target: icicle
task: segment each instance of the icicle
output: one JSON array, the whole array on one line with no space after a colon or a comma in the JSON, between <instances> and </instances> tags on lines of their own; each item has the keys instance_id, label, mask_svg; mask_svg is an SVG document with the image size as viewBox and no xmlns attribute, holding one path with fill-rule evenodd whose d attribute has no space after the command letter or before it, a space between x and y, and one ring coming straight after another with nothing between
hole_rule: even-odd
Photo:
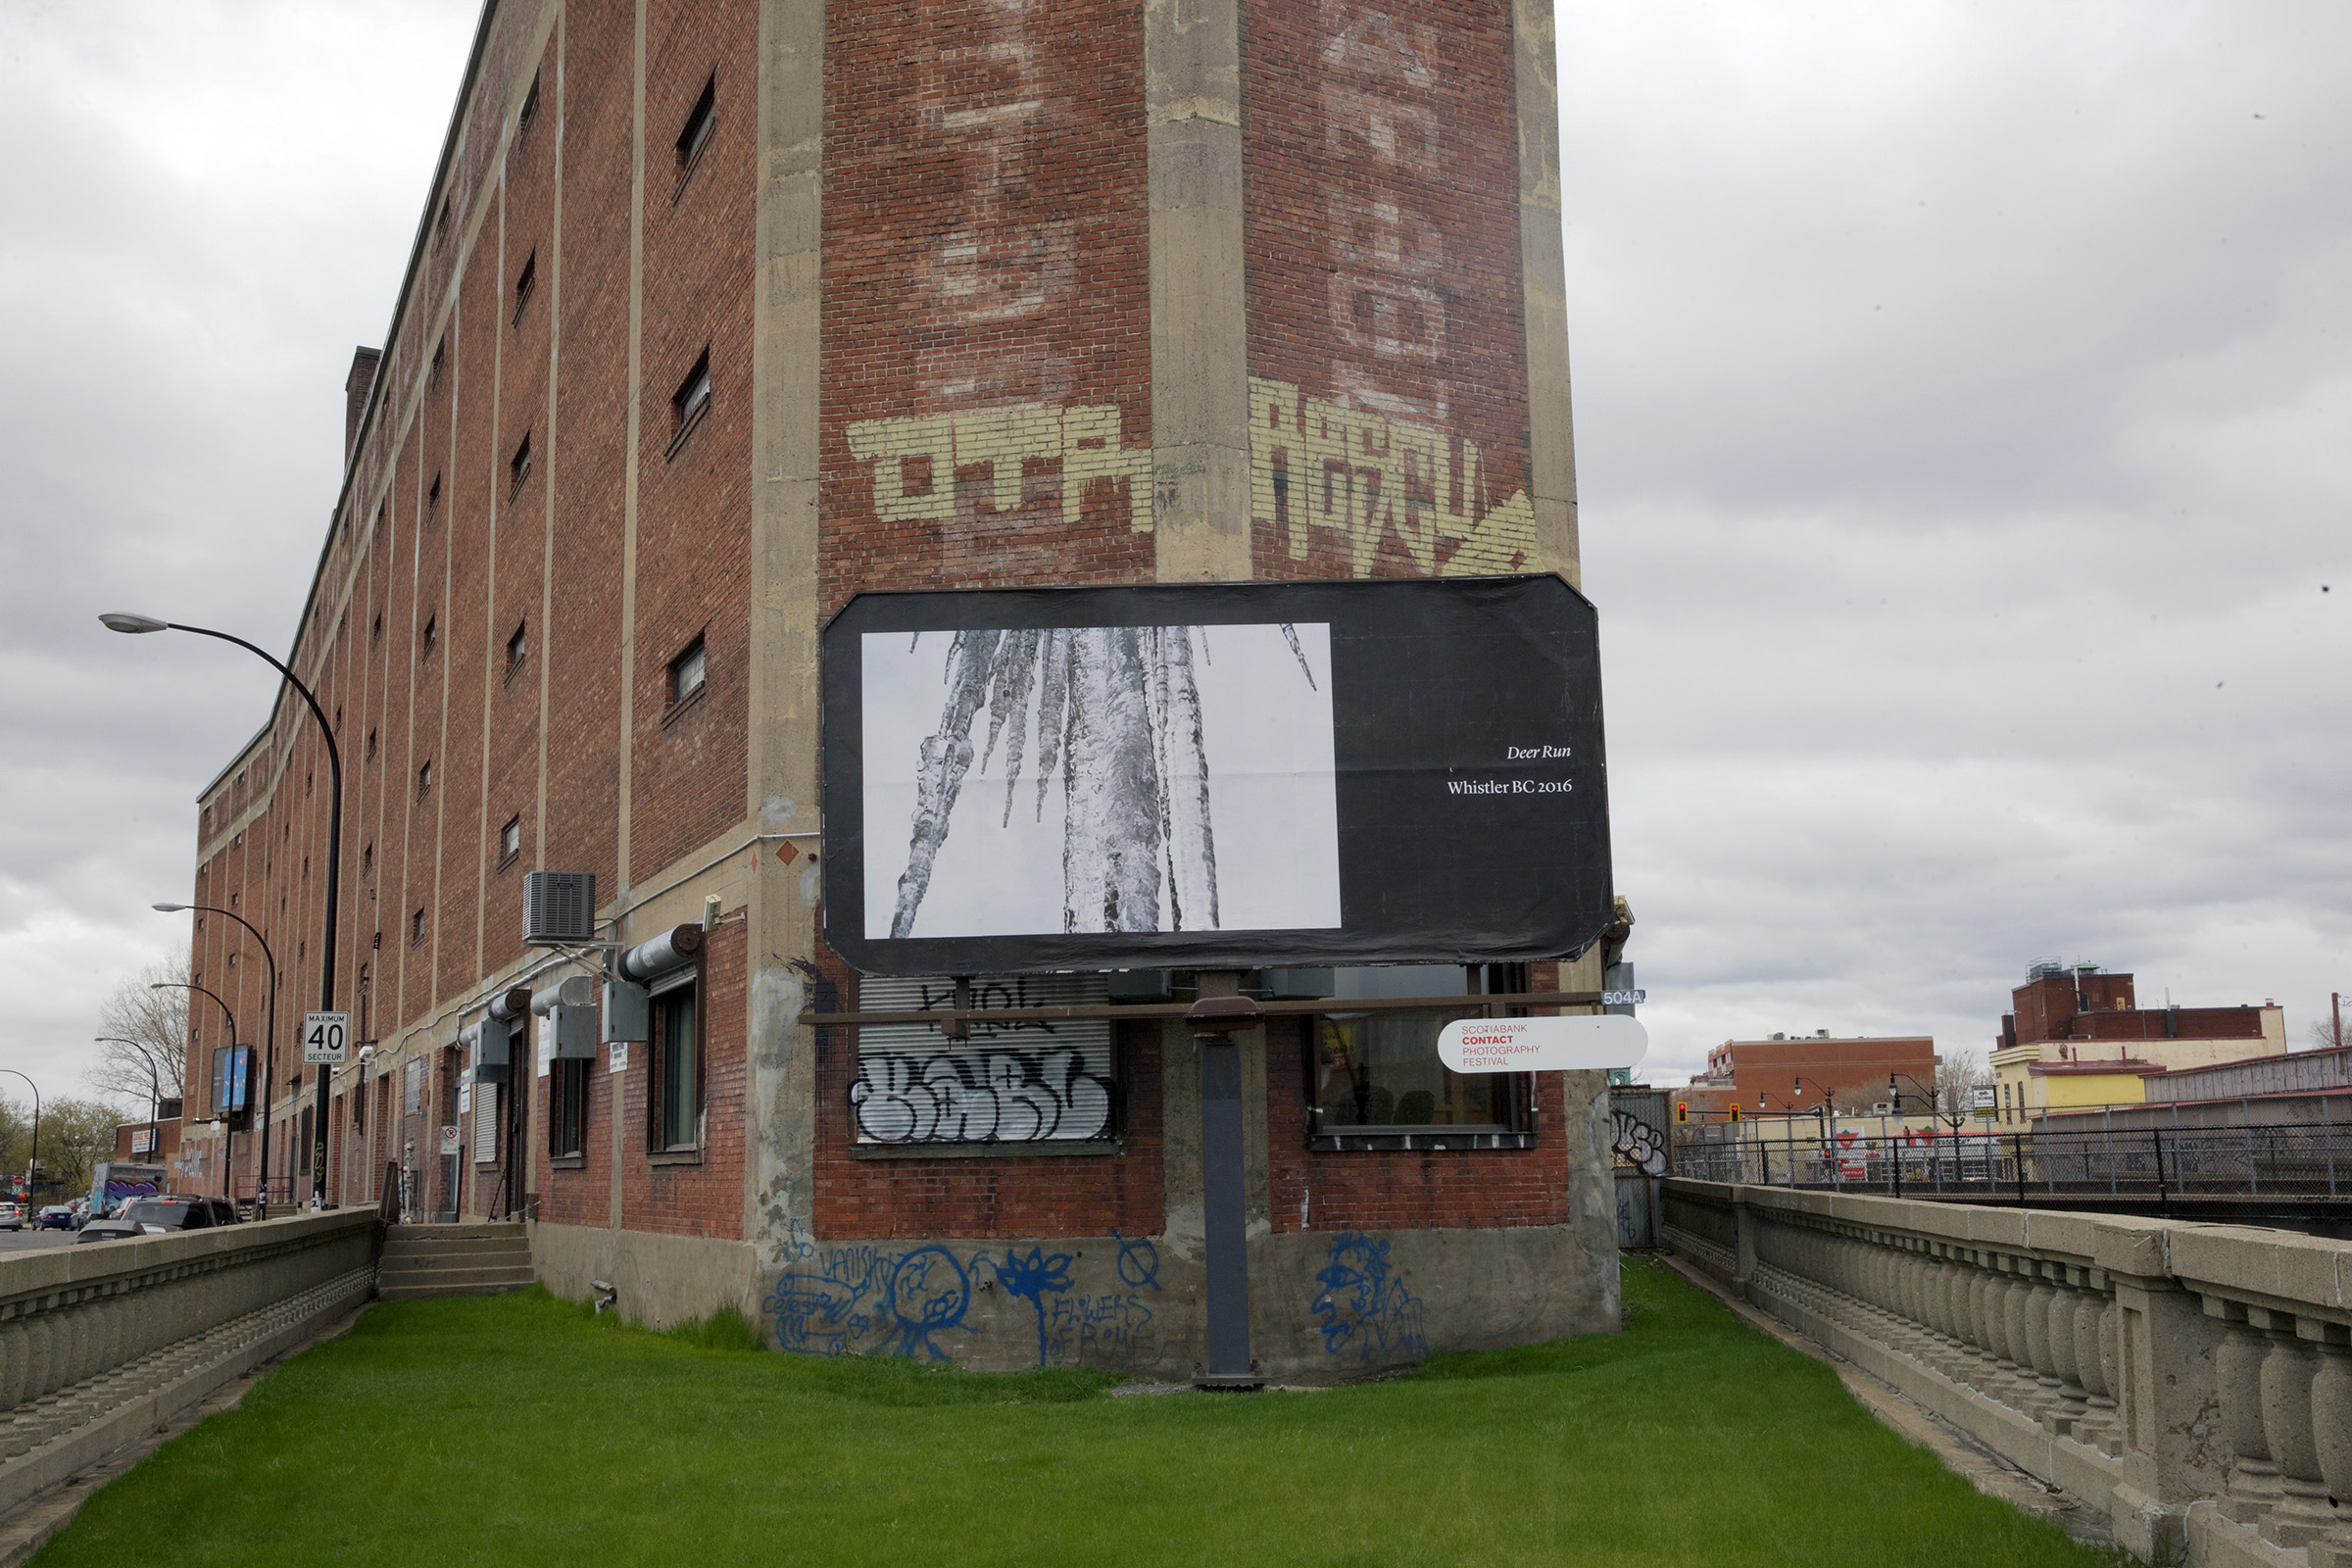
<instances>
[{"instance_id":1,"label":"icicle","mask_svg":"<svg viewBox=\"0 0 2352 1568\"><path fill-rule=\"evenodd\" d=\"M1193 776L1188 780L1163 767L1164 816L1172 819L1169 835L1174 891L1206 923L1198 929L1222 929L1210 804L1210 781L1200 698L1187 628L1172 628L1169 665L1164 675L1169 691L1163 720L1168 732L1168 755L1189 763Z\"/></svg>"},{"instance_id":2,"label":"icicle","mask_svg":"<svg viewBox=\"0 0 2352 1568\"><path fill-rule=\"evenodd\" d=\"M909 859L899 882L891 937L907 937L929 884L934 860L948 834L950 818L964 776L973 759L968 731L986 693L1000 633L995 631L958 632L951 650L948 695L939 731L921 743Z\"/></svg>"},{"instance_id":3,"label":"icicle","mask_svg":"<svg viewBox=\"0 0 2352 1568\"><path fill-rule=\"evenodd\" d=\"M988 736L979 766L985 773L1008 714L1019 714L1026 706L1028 683L1039 634L1034 630L1014 630L1003 634L987 700L990 715ZM1015 746L1022 726L1014 724Z\"/></svg>"},{"instance_id":4,"label":"icicle","mask_svg":"<svg viewBox=\"0 0 2352 1568\"><path fill-rule=\"evenodd\" d=\"M1160 874L1157 856L1158 781L1152 763L1142 639L1137 628L1085 628L1071 632L1068 689L1069 717L1064 755L1066 809L1063 858L1066 931L1147 931L1158 929Z\"/></svg>"},{"instance_id":5,"label":"icicle","mask_svg":"<svg viewBox=\"0 0 2352 1568\"><path fill-rule=\"evenodd\" d=\"M1037 723L1039 746L1035 818L1042 823L1042 811L1052 778L1062 754L1072 634L1068 629L1052 631L1043 662Z\"/></svg>"},{"instance_id":6,"label":"icicle","mask_svg":"<svg viewBox=\"0 0 2352 1568\"><path fill-rule=\"evenodd\" d=\"M1317 688L1313 672L1303 654L1300 642L1292 623L1281 623L1280 628L1308 681L1310 690Z\"/></svg>"}]
</instances>

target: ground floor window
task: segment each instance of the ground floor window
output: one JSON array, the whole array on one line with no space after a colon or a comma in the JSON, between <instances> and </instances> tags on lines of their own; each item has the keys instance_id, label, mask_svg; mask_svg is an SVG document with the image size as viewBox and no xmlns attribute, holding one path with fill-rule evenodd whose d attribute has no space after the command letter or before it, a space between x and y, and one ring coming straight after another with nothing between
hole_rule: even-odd
<instances>
[{"instance_id":1,"label":"ground floor window","mask_svg":"<svg viewBox=\"0 0 2352 1568\"><path fill-rule=\"evenodd\" d=\"M702 1082L698 996L699 987L691 976L655 996L652 1007L653 1061L649 1148L656 1152L689 1151L701 1147Z\"/></svg>"},{"instance_id":2,"label":"ground floor window","mask_svg":"<svg viewBox=\"0 0 2352 1568\"><path fill-rule=\"evenodd\" d=\"M578 1158L584 1153L590 1060L577 1058L556 1058L550 1065L549 1153L554 1158Z\"/></svg>"},{"instance_id":3,"label":"ground floor window","mask_svg":"<svg viewBox=\"0 0 2352 1568\"><path fill-rule=\"evenodd\" d=\"M1465 1005L1441 1011L1350 1010L1344 996L1334 1000L1328 1012L1307 1019L1302 1043L1311 1137L1320 1148L1522 1147L1533 1128L1533 1079L1527 1074L1458 1074L1446 1067L1438 1054L1439 1034L1453 1019L1481 1015L1472 997L1526 990L1525 965L1494 965L1469 970L1431 967L1372 974L1371 995L1437 997L1458 986L1465 993Z\"/></svg>"}]
</instances>

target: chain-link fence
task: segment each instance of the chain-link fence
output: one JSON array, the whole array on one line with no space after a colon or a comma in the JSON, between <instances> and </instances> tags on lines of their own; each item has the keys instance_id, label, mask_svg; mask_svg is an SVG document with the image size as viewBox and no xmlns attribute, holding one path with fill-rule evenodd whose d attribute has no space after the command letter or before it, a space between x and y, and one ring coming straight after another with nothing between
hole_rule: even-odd
<instances>
[{"instance_id":1,"label":"chain-link fence","mask_svg":"<svg viewBox=\"0 0 2352 1568\"><path fill-rule=\"evenodd\" d=\"M2034 1196L2187 1197L2352 1197L2352 1139L2347 1129L2296 1124L2205 1129L2130 1129L1865 1138L1846 1132L1827 1141L1792 1138L1681 1144L1675 1151L1676 1175L1702 1180L1922 1197L1932 1195L2028 1200Z\"/></svg>"}]
</instances>

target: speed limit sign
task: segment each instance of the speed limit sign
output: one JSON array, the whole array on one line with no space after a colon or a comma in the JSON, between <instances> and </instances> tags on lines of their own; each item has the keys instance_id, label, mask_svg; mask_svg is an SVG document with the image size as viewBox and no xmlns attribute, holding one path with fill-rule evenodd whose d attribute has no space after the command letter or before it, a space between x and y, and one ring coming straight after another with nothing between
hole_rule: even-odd
<instances>
[{"instance_id":1,"label":"speed limit sign","mask_svg":"<svg viewBox=\"0 0 2352 1568\"><path fill-rule=\"evenodd\" d=\"M305 1013L302 1032L303 1061L307 1064L323 1064L342 1065L346 1061L350 1017L347 1011L315 1011Z\"/></svg>"}]
</instances>

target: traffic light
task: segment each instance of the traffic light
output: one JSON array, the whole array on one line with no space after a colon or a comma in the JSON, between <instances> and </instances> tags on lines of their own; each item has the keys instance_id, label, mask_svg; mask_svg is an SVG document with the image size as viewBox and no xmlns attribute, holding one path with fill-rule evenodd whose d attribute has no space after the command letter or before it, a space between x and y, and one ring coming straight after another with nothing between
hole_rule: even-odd
<instances>
[{"instance_id":1,"label":"traffic light","mask_svg":"<svg viewBox=\"0 0 2352 1568\"><path fill-rule=\"evenodd\" d=\"M1676 1119L1678 1123L1687 1123L1689 1119L1689 1107L1687 1102L1676 1102Z\"/></svg>"},{"instance_id":2,"label":"traffic light","mask_svg":"<svg viewBox=\"0 0 2352 1568\"><path fill-rule=\"evenodd\" d=\"M1735 1101L1729 1104L1729 1121L1733 1124L1739 1124L1741 1119L1741 1110L1740 1104Z\"/></svg>"}]
</instances>

